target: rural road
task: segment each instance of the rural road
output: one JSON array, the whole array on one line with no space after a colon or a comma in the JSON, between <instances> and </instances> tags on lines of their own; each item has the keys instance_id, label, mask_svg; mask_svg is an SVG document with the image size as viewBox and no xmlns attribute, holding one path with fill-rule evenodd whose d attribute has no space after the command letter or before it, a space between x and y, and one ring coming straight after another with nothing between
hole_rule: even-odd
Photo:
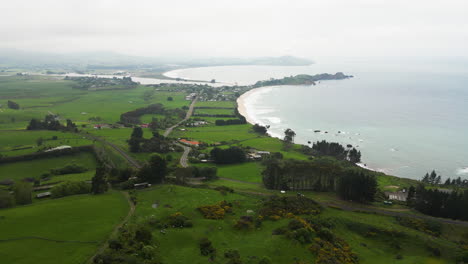
<instances>
[{"instance_id":1,"label":"rural road","mask_svg":"<svg viewBox=\"0 0 468 264\"><path fill-rule=\"evenodd\" d=\"M176 144L184 149L184 151L180 159L180 164L183 168L187 168L188 166L188 155L191 150L191 148L183 145L179 143L176 143Z\"/></svg>"},{"instance_id":2,"label":"rural road","mask_svg":"<svg viewBox=\"0 0 468 264\"><path fill-rule=\"evenodd\" d=\"M186 114L186 117L182 120L173 126L168 128L165 132L164 135L166 137L172 132L174 128L178 127L180 125L184 122L186 121L192 116L195 105L198 99L198 94L192 102Z\"/></svg>"}]
</instances>

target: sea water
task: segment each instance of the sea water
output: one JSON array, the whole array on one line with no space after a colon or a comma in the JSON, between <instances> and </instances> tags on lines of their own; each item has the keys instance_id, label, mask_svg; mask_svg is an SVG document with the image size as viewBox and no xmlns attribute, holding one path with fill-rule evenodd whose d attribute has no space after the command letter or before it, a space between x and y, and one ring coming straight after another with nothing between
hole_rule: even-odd
<instances>
[{"instance_id":1,"label":"sea water","mask_svg":"<svg viewBox=\"0 0 468 264\"><path fill-rule=\"evenodd\" d=\"M315 85L287 86L276 86L257 89L244 99L246 110L251 120L264 125L270 125L269 133L274 136L282 137L285 129L290 128L296 132L295 142L303 144L320 140L324 140L350 144L362 152L362 162L371 168L393 175L416 179L420 179L425 173L434 169L445 178L456 177L468 178L468 61L460 59L384 59L322 60L310 66L228 66L185 69L170 73L170 76L188 79L207 80L215 79L226 83L251 84L258 80L301 74L335 73L340 71L355 77L346 80L322 81Z\"/></svg>"}]
</instances>

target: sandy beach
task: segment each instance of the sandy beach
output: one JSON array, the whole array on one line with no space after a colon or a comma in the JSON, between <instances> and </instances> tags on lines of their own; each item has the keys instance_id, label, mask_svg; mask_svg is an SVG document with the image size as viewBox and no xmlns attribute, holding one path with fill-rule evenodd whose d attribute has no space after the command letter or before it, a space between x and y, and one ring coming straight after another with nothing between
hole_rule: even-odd
<instances>
[{"instance_id":1,"label":"sandy beach","mask_svg":"<svg viewBox=\"0 0 468 264\"><path fill-rule=\"evenodd\" d=\"M250 97L254 94L258 93L262 93L262 91L266 91L271 89L273 87L271 86L267 86L265 87L255 88L248 91L241 95L237 100L238 109L239 113L245 117L247 122L251 124L259 123L251 114L250 116L247 108L247 104Z\"/></svg>"},{"instance_id":2,"label":"sandy beach","mask_svg":"<svg viewBox=\"0 0 468 264\"><path fill-rule=\"evenodd\" d=\"M246 98L250 95L255 92L256 89L252 89L243 94L237 99L238 111L241 115L245 117L248 123L253 124L254 124L252 119L248 116L246 106ZM259 89L258 87L257 89Z\"/></svg>"}]
</instances>

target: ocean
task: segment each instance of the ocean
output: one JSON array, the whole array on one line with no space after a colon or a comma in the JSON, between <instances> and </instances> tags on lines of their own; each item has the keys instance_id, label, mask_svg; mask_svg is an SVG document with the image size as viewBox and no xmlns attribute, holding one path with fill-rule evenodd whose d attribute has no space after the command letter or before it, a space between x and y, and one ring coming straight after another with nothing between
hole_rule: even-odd
<instances>
[{"instance_id":1,"label":"ocean","mask_svg":"<svg viewBox=\"0 0 468 264\"><path fill-rule=\"evenodd\" d=\"M250 93L247 98L243 98L244 106L250 120L265 125L270 125L269 133L273 136L282 137L285 129L290 128L296 132L295 142L305 144L323 139L352 145L362 152L362 161L367 167L396 176L419 179L427 172L435 170L445 178L456 177L468 178L468 60L435 58L403 59L323 59L310 66L229 66L183 69L167 73L168 76L199 80L215 80L227 83L251 84L257 81L299 74L310 74L343 72L355 78L336 81L322 81L314 86L277 86L260 88Z\"/></svg>"}]
</instances>

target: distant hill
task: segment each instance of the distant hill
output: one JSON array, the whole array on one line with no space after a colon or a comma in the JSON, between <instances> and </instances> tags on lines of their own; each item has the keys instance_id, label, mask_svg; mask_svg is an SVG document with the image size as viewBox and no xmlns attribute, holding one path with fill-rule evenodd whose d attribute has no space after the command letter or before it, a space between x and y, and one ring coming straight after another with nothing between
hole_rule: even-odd
<instances>
[{"instance_id":1,"label":"distant hill","mask_svg":"<svg viewBox=\"0 0 468 264\"><path fill-rule=\"evenodd\" d=\"M35 52L10 49L0 49L0 66L7 67L36 68L86 69L123 69L154 68L169 69L185 67L219 66L228 65L275 65L292 66L309 65L314 62L307 59L290 56L272 57L244 58L197 58L199 59L189 58L153 57L133 56L110 52L97 52L75 53L61 54L41 52Z\"/></svg>"}]
</instances>

